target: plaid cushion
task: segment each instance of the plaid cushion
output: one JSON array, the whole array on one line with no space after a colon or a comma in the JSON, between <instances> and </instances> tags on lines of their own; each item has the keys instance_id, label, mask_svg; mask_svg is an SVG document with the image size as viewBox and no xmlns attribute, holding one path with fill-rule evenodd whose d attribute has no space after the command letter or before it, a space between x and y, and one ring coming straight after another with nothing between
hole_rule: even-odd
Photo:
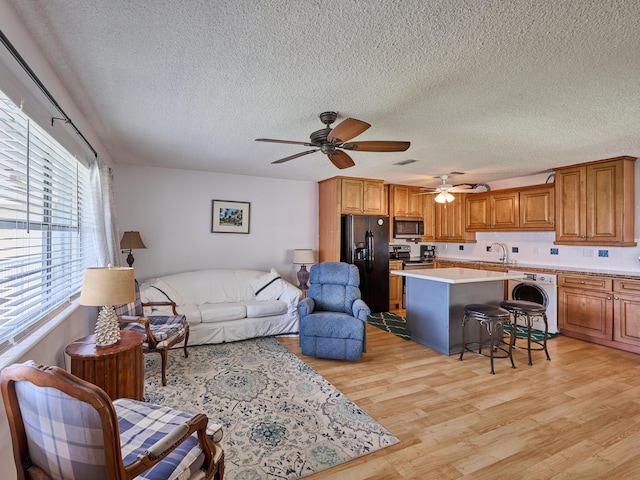
<instances>
[{"instance_id":1,"label":"plaid cushion","mask_svg":"<svg viewBox=\"0 0 640 480\"><path fill-rule=\"evenodd\" d=\"M102 427L99 416L93 407L69 396L59 390L47 387L38 387L27 381L18 381L16 385L16 392L26 431L28 448L33 463L44 470L50 478L75 480L106 478L106 474Z\"/></svg>"},{"instance_id":2,"label":"plaid cushion","mask_svg":"<svg viewBox=\"0 0 640 480\"><path fill-rule=\"evenodd\" d=\"M150 328L152 333L156 340L156 348L162 348L167 346L171 341L177 337L185 334L187 323L185 315L178 315L176 316L153 316L147 317L150 321ZM145 329L143 324L139 323L130 323L120 322L120 328L123 330L128 329L138 331L145 334ZM145 337L144 347L148 347L148 343Z\"/></svg>"},{"instance_id":3,"label":"plaid cushion","mask_svg":"<svg viewBox=\"0 0 640 480\"><path fill-rule=\"evenodd\" d=\"M122 451L123 460L125 465L130 464L139 455L172 430L190 419L193 415L169 408L128 399L122 398L113 402L117 412L121 437ZM150 480L162 480L187 479L202 466L204 455L198 443L197 435L195 432L184 442L159 463L136 478ZM209 421L208 433L215 438L221 439L221 426Z\"/></svg>"},{"instance_id":4,"label":"plaid cushion","mask_svg":"<svg viewBox=\"0 0 640 480\"><path fill-rule=\"evenodd\" d=\"M137 280L135 282L135 300L127 304L119 305L114 307L115 311L118 316L143 316L143 308L140 296L139 286Z\"/></svg>"}]
</instances>

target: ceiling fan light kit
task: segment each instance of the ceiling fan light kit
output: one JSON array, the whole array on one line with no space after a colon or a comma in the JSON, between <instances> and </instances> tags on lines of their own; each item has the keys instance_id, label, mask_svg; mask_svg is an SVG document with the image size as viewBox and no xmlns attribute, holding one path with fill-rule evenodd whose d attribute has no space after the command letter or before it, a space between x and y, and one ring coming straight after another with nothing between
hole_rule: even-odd
<instances>
[{"instance_id":1,"label":"ceiling fan light kit","mask_svg":"<svg viewBox=\"0 0 640 480\"><path fill-rule=\"evenodd\" d=\"M353 138L367 130L371 125L363 121L352 118L346 118L333 129L329 126L337 119L337 112L323 112L318 117L327 126L310 134L310 142L302 142L262 138L255 139L256 141L276 143L292 144L316 147L315 149L292 155L272 162L272 164L283 163L305 155L319 151L326 155L335 166L340 169L348 168L356 164L344 150L372 152L396 152L405 151L410 147L410 142L398 141L376 141L348 142Z\"/></svg>"},{"instance_id":2,"label":"ceiling fan light kit","mask_svg":"<svg viewBox=\"0 0 640 480\"><path fill-rule=\"evenodd\" d=\"M439 177L443 183L437 187L429 188L422 188L425 190L424 194L437 194L433 201L441 204L450 203L456 199L451 193L478 193L491 190L490 189L489 185L482 183L483 184L478 184L473 187L469 185L454 185L446 183L447 179L452 175L458 175L463 173L461 172L452 172L454 173L441 175Z\"/></svg>"},{"instance_id":3,"label":"ceiling fan light kit","mask_svg":"<svg viewBox=\"0 0 640 480\"><path fill-rule=\"evenodd\" d=\"M442 204L447 203L451 203L455 198L453 195L448 192L440 192L434 199L437 203L441 203Z\"/></svg>"}]
</instances>

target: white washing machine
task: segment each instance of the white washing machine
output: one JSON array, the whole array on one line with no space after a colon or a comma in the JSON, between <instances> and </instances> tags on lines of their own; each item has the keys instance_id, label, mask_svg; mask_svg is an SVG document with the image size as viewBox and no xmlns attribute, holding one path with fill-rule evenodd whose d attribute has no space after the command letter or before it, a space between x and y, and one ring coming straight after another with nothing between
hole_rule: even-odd
<instances>
[{"instance_id":1,"label":"white washing machine","mask_svg":"<svg viewBox=\"0 0 640 480\"><path fill-rule=\"evenodd\" d=\"M509 270L509 273L516 273L524 275L526 279L520 280L508 280L508 300L522 300L534 302L546 306L547 310L548 333L558 333L557 310L557 276L552 274L528 272ZM533 324L533 328L544 331L544 322L535 320Z\"/></svg>"}]
</instances>

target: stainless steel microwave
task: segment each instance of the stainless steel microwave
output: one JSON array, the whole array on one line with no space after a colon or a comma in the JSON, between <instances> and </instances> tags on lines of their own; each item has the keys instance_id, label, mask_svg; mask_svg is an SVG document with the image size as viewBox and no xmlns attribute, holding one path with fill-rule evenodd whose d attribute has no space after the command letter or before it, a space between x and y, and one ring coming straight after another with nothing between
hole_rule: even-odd
<instances>
[{"instance_id":1,"label":"stainless steel microwave","mask_svg":"<svg viewBox=\"0 0 640 480\"><path fill-rule=\"evenodd\" d=\"M394 217L394 238L412 238L410 239L421 237L424 235L424 223L422 218L410 217Z\"/></svg>"}]
</instances>

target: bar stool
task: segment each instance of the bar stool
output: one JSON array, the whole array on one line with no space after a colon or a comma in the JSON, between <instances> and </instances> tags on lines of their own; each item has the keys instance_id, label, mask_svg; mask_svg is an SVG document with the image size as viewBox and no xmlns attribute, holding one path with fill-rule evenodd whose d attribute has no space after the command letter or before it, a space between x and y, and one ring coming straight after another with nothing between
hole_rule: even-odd
<instances>
[{"instance_id":1,"label":"bar stool","mask_svg":"<svg viewBox=\"0 0 640 480\"><path fill-rule=\"evenodd\" d=\"M503 342L503 325L510 322L511 315L507 310L496 306L485 304L469 304L464 307L464 316L462 322L462 348L459 359L462 361L464 352L468 351L481 356L488 356L482 352L483 342L482 338L483 326L489 334L489 354L491 366L490 374L494 374L494 358L508 358L511 360L512 368L515 368L511 348L515 338L513 328L511 340L507 349L499 345ZM465 337L466 324L470 320L477 320L479 327L478 342L466 342ZM495 355L496 350L500 350L505 353L499 355Z\"/></svg>"},{"instance_id":2,"label":"bar stool","mask_svg":"<svg viewBox=\"0 0 640 480\"><path fill-rule=\"evenodd\" d=\"M500 306L512 314L511 329L512 348L526 348L528 353L528 365L532 365L532 350L544 351L546 355L546 359L550 361L550 357L547 348L548 325L545 306L535 302L520 300L505 300L500 303ZM519 318L523 319L527 330L527 347L519 346L515 343L517 337L515 333L517 326L517 322ZM545 327L543 341L532 339L531 333L533 322L536 318L540 318L543 322ZM539 347L532 347L532 343Z\"/></svg>"}]
</instances>

